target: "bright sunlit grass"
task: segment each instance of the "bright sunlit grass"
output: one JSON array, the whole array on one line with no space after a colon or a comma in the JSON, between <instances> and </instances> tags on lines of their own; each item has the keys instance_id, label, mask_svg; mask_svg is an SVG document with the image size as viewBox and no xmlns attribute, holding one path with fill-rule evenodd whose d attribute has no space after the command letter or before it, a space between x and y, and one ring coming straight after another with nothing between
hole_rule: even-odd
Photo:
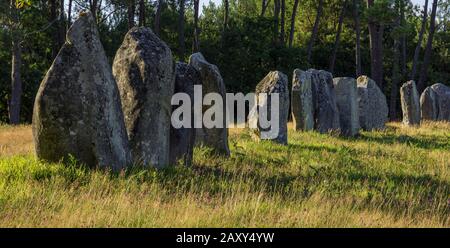
<instances>
[{"instance_id":1,"label":"bright sunlit grass","mask_svg":"<svg viewBox=\"0 0 450 248\"><path fill-rule=\"evenodd\" d=\"M427 123L419 128L407 128L397 123L391 123L385 132L363 132L359 138L345 138L315 133L289 132L289 146L282 146L267 142L254 142L246 130L232 130L230 136L232 157L228 159L210 156L207 149L201 148L195 150L195 165L191 168L176 167L160 171L136 168L122 173L115 174L99 170L84 169L74 161L69 164L47 164L37 161L33 152L30 126L10 127L0 125L0 227L31 227L443 227L450 227L450 123Z\"/></svg>"}]
</instances>

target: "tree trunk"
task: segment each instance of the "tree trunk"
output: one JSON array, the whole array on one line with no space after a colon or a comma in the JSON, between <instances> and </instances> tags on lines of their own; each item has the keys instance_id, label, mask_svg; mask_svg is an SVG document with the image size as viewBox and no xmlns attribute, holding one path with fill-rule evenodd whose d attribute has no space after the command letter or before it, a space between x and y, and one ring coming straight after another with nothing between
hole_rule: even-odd
<instances>
[{"instance_id":1,"label":"tree trunk","mask_svg":"<svg viewBox=\"0 0 450 248\"><path fill-rule=\"evenodd\" d=\"M361 32L359 12L359 1L361 0L353 0L354 16L355 28L356 38L355 51L356 77L358 77L362 75L361 54Z\"/></svg>"},{"instance_id":2,"label":"tree trunk","mask_svg":"<svg viewBox=\"0 0 450 248\"><path fill-rule=\"evenodd\" d=\"M262 0L262 3L261 16L262 17L265 15L267 8L270 2L270 0Z\"/></svg>"},{"instance_id":3,"label":"tree trunk","mask_svg":"<svg viewBox=\"0 0 450 248\"><path fill-rule=\"evenodd\" d=\"M371 77L383 91L383 43L384 25L377 23L369 17L368 23L370 38L371 62ZM374 0L367 0L367 7L370 8L374 6Z\"/></svg>"},{"instance_id":4,"label":"tree trunk","mask_svg":"<svg viewBox=\"0 0 450 248\"><path fill-rule=\"evenodd\" d=\"M65 41L66 28L65 23L65 10L64 8L65 2L64 0L60 0L60 4L59 23L59 48L61 48Z\"/></svg>"},{"instance_id":5,"label":"tree trunk","mask_svg":"<svg viewBox=\"0 0 450 248\"><path fill-rule=\"evenodd\" d=\"M297 12L298 10L299 0L295 0L293 8L293 12L291 18L291 23L289 39L289 48L292 48L293 44L293 42L295 31L295 24Z\"/></svg>"},{"instance_id":6,"label":"tree trunk","mask_svg":"<svg viewBox=\"0 0 450 248\"><path fill-rule=\"evenodd\" d=\"M334 73L335 63L340 42L340 37L341 35L344 18L346 7L346 1L344 1L343 4L340 14L339 18L338 27L337 33L335 39L334 46L330 62L329 71L332 73Z\"/></svg>"},{"instance_id":7,"label":"tree trunk","mask_svg":"<svg viewBox=\"0 0 450 248\"><path fill-rule=\"evenodd\" d=\"M139 0L139 25L140 27L144 27L146 24L145 8L146 8L145 4L145 0Z\"/></svg>"},{"instance_id":8,"label":"tree trunk","mask_svg":"<svg viewBox=\"0 0 450 248\"><path fill-rule=\"evenodd\" d=\"M229 0L223 0L224 8L224 16L223 29L224 34L227 28L228 28L229 16Z\"/></svg>"},{"instance_id":9,"label":"tree trunk","mask_svg":"<svg viewBox=\"0 0 450 248\"><path fill-rule=\"evenodd\" d=\"M420 92L421 92L425 89L428 75L428 68L430 63L432 52L432 47L433 39L436 27L436 16L437 10L438 0L433 0L432 13L431 11L430 22L430 27L428 39L427 44L425 51L424 58L422 66L419 80L417 85L419 93Z\"/></svg>"},{"instance_id":10,"label":"tree trunk","mask_svg":"<svg viewBox=\"0 0 450 248\"><path fill-rule=\"evenodd\" d=\"M323 7L324 0L319 0L319 3L316 16L314 25L311 37L309 43L307 51L307 60L310 64L311 63L312 51L314 45L318 32L320 21L322 15Z\"/></svg>"},{"instance_id":11,"label":"tree trunk","mask_svg":"<svg viewBox=\"0 0 450 248\"><path fill-rule=\"evenodd\" d=\"M390 120L392 121L396 120L397 116L397 100L399 91L398 87L400 80L400 73L399 69L400 57L400 42L398 37L395 37L394 42L393 53L394 55L393 62L392 79L390 96L389 113ZM395 23L395 27L399 27L401 22L400 19L402 18L400 17L398 18L397 18Z\"/></svg>"},{"instance_id":12,"label":"tree trunk","mask_svg":"<svg viewBox=\"0 0 450 248\"><path fill-rule=\"evenodd\" d=\"M127 12L128 16L128 29L130 29L134 27L135 25L135 20L134 22L136 6L135 4L135 0L128 0L128 8Z\"/></svg>"},{"instance_id":13,"label":"tree trunk","mask_svg":"<svg viewBox=\"0 0 450 248\"><path fill-rule=\"evenodd\" d=\"M97 20L97 16L98 6L97 6L98 4L98 0L93 0L88 2L90 2L90 10L93 16L94 20L98 21Z\"/></svg>"},{"instance_id":14,"label":"tree trunk","mask_svg":"<svg viewBox=\"0 0 450 248\"><path fill-rule=\"evenodd\" d=\"M280 35L280 44L284 46L285 44L285 25L286 11L286 7L285 0L281 0L281 19L280 26L281 24Z\"/></svg>"},{"instance_id":15,"label":"tree trunk","mask_svg":"<svg viewBox=\"0 0 450 248\"><path fill-rule=\"evenodd\" d=\"M156 35L159 36L160 36L161 24L160 25L161 19L163 0L158 0L158 3L155 16L155 23L154 21L155 26L154 30Z\"/></svg>"},{"instance_id":16,"label":"tree trunk","mask_svg":"<svg viewBox=\"0 0 450 248\"><path fill-rule=\"evenodd\" d=\"M71 16L72 14L72 6L73 0L69 0L68 7L68 12L67 19L68 17L67 24L66 30L67 29L69 29L72 23L71 24L72 20Z\"/></svg>"},{"instance_id":17,"label":"tree trunk","mask_svg":"<svg viewBox=\"0 0 450 248\"><path fill-rule=\"evenodd\" d=\"M406 36L403 32L401 39L401 57L402 73L402 77L405 77L407 72L407 43ZM400 0L401 21L400 24L401 26L405 26L406 25L405 14L405 0Z\"/></svg>"},{"instance_id":18,"label":"tree trunk","mask_svg":"<svg viewBox=\"0 0 450 248\"><path fill-rule=\"evenodd\" d=\"M421 46L422 46L423 38L426 29L426 25L428 17L428 5L429 1L425 0L425 3L423 13L421 28L419 34L417 46L416 46L413 60L412 69L410 76L410 80L415 80L417 72L417 66L420 54Z\"/></svg>"},{"instance_id":19,"label":"tree trunk","mask_svg":"<svg viewBox=\"0 0 450 248\"><path fill-rule=\"evenodd\" d=\"M400 60L400 53L399 49L400 45L400 43L397 38L394 42L394 49L393 72L391 90L390 95L390 99L389 116L391 121L393 121L397 119L397 100L399 91L398 87L400 80L399 64Z\"/></svg>"},{"instance_id":20,"label":"tree trunk","mask_svg":"<svg viewBox=\"0 0 450 248\"><path fill-rule=\"evenodd\" d=\"M274 0L274 44L276 44L278 43L279 33L279 25L280 7L280 0Z\"/></svg>"},{"instance_id":21,"label":"tree trunk","mask_svg":"<svg viewBox=\"0 0 450 248\"><path fill-rule=\"evenodd\" d=\"M185 50L185 4L185 0L179 0L179 16L178 23L179 51L180 60L184 62Z\"/></svg>"},{"instance_id":22,"label":"tree trunk","mask_svg":"<svg viewBox=\"0 0 450 248\"><path fill-rule=\"evenodd\" d=\"M21 40L18 29L16 31L19 21L19 17L15 5L15 1L11 0L10 5L11 12L13 24L12 33L12 57L11 66L12 64L11 73L11 95L8 108L10 124L16 125L20 123L21 98L22 94L22 90L21 69L22 59Z\"/></svg>"},{"instance_id":23,"label":"tree trunk","mask_svg":"<svg viewBox=\"0 0 450 248\"><path fill-rule=\"evenodd\" d=\"M49 1L50 9L50 16L49 21L50 25L52 25L51 29L52 37L52 59L56 57L58 53L60 46L59 48L60 42L60 31L59 26L57 21L58 17L57 12L58 9L56 0L51 0Z\"/></svg>"},{"instance_id":24,"label":"tree trunk","mask_svg":"<svg viewBox=\"0 0 450 248\"><path fill-rule=\"evenodd\" d=\"M199 52L200 45L199 38L199 28L198 24L199 18L199 0L194 0L194 34L193 51L194 53Z\"/></svg>"}]
</instances>

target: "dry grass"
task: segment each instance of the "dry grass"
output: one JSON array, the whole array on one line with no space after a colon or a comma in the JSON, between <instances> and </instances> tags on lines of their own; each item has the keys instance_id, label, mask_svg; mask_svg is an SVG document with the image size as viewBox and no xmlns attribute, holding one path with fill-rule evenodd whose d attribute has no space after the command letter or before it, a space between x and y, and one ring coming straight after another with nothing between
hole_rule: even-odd
<instances>
[{"instance_id":1,"label":"dry grass","mask_svg":"<svg viewBox=\"0 0 450 248\"><path fill-rule=\"evenodd\" d=\"M289 146L281 146L267 142L253 142L246 130L231 130L230 141L233 156L228 159L212 156L207 149L196 149L195 164L192 168L175 167L160 171L136 168L119 174L81 168L74 162L70 164L48 164L37 161L32 152L30 127L0 127L0 227L15 227L450 227L450 123L427 123L419 128L407 128L397 123L391 123L386 131L380 132L362 133L361 137L350 139L314 133L290 132Z\"/></svg>"},{"instance_id":2,"label":"dry grass","mask_svg":"<svg viewBox=\"0 0 450 248\"><path fill-rule=\"evenodd\" d=\"M30 126L17 126L19 127L4 126L0 125L0 157L3 157L17 155L26 155L31 154L34 148L32 140L32 134Z\"/></svg>"}]
</instances>

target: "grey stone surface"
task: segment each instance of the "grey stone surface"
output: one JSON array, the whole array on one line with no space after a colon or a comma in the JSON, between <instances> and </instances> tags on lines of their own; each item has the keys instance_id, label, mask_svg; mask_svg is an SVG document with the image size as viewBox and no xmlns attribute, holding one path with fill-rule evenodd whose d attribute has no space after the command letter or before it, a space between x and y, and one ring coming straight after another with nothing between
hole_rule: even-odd
<instances>
[{"instance_id":1,"label":"grey stone surface","mask_svg":"<svg viewBox=\"0 0 450 248\"><path fill-rule=\"evenodd\" d=\"M421 119L424 120L433 121L437 120L438 112L438 107L436 98L436 94L432 88L431 87L427 87L422 94L420 98L421 114Z\"/></svg>"},{"instance_id":2,"label":"grey stone surface","mask_svg":"<svg viewBox=\"0 0 450 248\"><path fill-rule=\"evenodd\" d=\"M326 71L320 70L311 69L307 71L312 74L312 87L314 112L315 124L315 129L321 133L340 132L339 114L336 101L336 97L333 82L333 77L331 73Z\"/></svg>"},{"instance_id":3,"label":"grey stone surface","mask_svg":"<svg viewBox=\"0 0 450 248\"><path fill-rule=\"evenodd\" d=\"M420 109L420 101L418 92L414 81L408 81L400 87L401 103L403 115L403 123L406 125L420 125L421 116Z\"/></svg>"},{"instance_id":4,"label":"grey stone surface","mask_svg":"<svg viewBox=\"0 0 450 248\"><path fill-rule=\"evenodd\" d=\"M385 95L382 92L375 82L367 76L362 76L357 79L358 92L358 96L359 114L360 124L361 128L367 131L378 130L385 128L385 124L388 120L388 107Z\"/></svg>"},{"instance_id":5,"label":"grey stone surface","mask_svg":"<svg viewBox=\"0 0 450 248\"><path fill-rule=\"evenodd\" d=\"M269 135L264 136L261 132L276 131L277 130L270 129L266 129L262 128L259 124L259 114L255 107L250 111L249 118L249 123L255 123L258 128L257 132L258 136L257 139L269 139L281 144L285 145L288 143L287 122L288 124L289 108L290 100L289 100L288 77L284 74L278 71L271 71L256 87L256 93L258 97L258 104L261 106L267 106L267 113L270 120L271 118L271 105L272 107L271 95L275 93L279 94L279 116L279 123L278 121L279 129L277 137L269 137ZM261 93L266 93L268 97L266 99L262 99L259 95Z\"/></svg>"},{"instance_id":6,"label":"grey stone surface","mask_svg":"<svg viewBox=\"0 0 450 248\"><path fill-rule=\"evenodd\" d=\"M437 110L438 108L437 119L439 121L450 121L450 87L440 83L432 85L431 87L434 92L435 92L436 98Z\"/></svg>"},{"instance_id":7,"label":"grey stone surface","mask_svg":"<svg viewBox=\"0 0 450 248\"><path fill-rule=\"evenodd\" d=\"M345 136L356 136L359 132L360 127L359 122L359 115L358 110L359 108L357 99L358 97L357 83L354 78L344 77L339 78L334 78L333 81L336 94L336 100L339 113L340 126L341 130L341 134Z\"/></svg>"},{"instance_id":8,"label":"grey stone surface","mask_svg":"<svg viewBox=\"0 0 450 248\"><path fill-rule=\"evenodd\" d=\"M224 128L208 128L204 127L200 129L196 129L196 144L200 144L213 149L213 152L220 155L229 156L230 152L228 142L228 131L226 123L226 88L219 70L217 66L208 62L201 53L194 53L189 60L189 64L199 71L203 88L203 96L204 96L210 93L217 93L222 97L223 101L224 114L223 118L224 124ZM203 113L209 109L209 106L203 106Z\"/></svg>"},{"instance_id":9,"label":"grey stone surface","mask_svg":"<svg viewBox=\"0 0 450 248\"><path fill-rule=\"evenodd\" d=\"M293 80L291 100L291 105L294 127L295 130L309 131L314 129L314 124L312 87L312 77L311 73L296 69L293 74Z\"/></svg>"},{"instance_id":10,"label":"grey stone surface","mask_svg":"<svg viewBox=\"0 0 450 248\"><path fill-rule=\"evenodd\" d=\"M193 158L193 151L195 143L195 130L193 120L194 122L194 85L200 85L202 84L199 72L194 68L186 63L178 62L176 65L176 72L175 89L174 94L179 93L185 93L189 95L191 100L191 128L184 128L177 129L172 126L170 136L170 163L174 165L181 161L186 166L191 166ZM173 106L171 110L175 110L179 106Z\"/></svg>"},{"instance_id":11,"label":"grey stone surface","mask_svg":"<svg viewBox=\"0 0 450 248\"><path fill-rule=\"evenodd\" d=\"M131 164L131 158L120 100L119 92L101 42L94 19L90 13L81 13L79 17L68 31L66 41L43 80L36 96L33 115L33 134L37 156L41 159L54 162L69 158L69 154L80 162L92 167L111 168L117 171Z\"/></svg>"},{"instance_id":12,"label":"grey stone surface","mask_svg":"<svg viewBox=\"0 0 450 248\"><path fill-rule=\"evenodd\" d=\"M138 27L131 29L126 35L122 44L115 56L113 67L113 73L117 81L122 101L123 111L133 156L136 162L160 168L169 165L170 134L171 124L171 98L174 92L175 76L175 68L171 51L167 45L161 40L148 28Z\"/></svg>"}]
</instances>

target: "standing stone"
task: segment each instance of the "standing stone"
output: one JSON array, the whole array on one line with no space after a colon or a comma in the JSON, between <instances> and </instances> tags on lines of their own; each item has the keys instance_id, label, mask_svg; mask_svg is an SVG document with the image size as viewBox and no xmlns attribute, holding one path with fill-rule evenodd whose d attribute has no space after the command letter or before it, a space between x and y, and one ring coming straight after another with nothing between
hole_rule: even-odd
<instances>
[{"instance_id":1,"label":"standing stone","mask_svg":"<svg viewBox=\"0 0 450 248\"><path fill-rule=\"evenodd\" d=\"M336 95L336 99L339 115L340 124L341 130L341 134L348 136L356 136L359 132L360 127L359 123L358 106L358 102L357 100L358 96L357 83L355 79L346 77L342 77L340 78L335 78L333 79Z\"/></svg>"},{"instance_id":2,"label":"standing stone","mask_svg":"<svg viewBox=\"0 0 450 248\"><path fill-rule=\"evenodd\" d=\"M421 111L421 116L423 120L440 121L450 121L450 87L446 86L442 84L438 83L426 88L422 94L420 99Z\"/></svg>"},{"instance_id":3,"label":"standing stone","mask_svg":"<svg viewBox=\"0 0 450 248\"><path fill-rule=\"evenodd\" d=\"M298 131L298 130L309 131L314 129L313 103L312 96L312 77L311 73L309 73L298 69L294 70L292 91L291 102L292 113L294 125L294 129Z\"/></svg>"},{"instance_id":4,"label":"standing stone","mask_svg":"<svg viewBox=\"0 0 450 248\"><path fill-rule=\"evenodd\" d=\"M256 106L250 111L249 118L249 123L253 123L253 126L258 126L258 139L269 139L286 146L288 142L287 126L289 111L289 100L288 77L284 74L278 71L271 71L256 87L256 92L259 106L263 106L267 107L267 113L268 119L272 118L271 110L272 106L272 94L276 93L279 94L279 109L275 109L279 114L279 118L278 122L279 130L274 130L270 128L262 128L259 123L259 113ZM268 98L261 98L260 93L266 93ZM270 132L269 135L265 135L261 132ZM274 134L278 131L277 135Z\"/></svg>"},{"instance_id":5,"label":"standing stone","mask_svg":"<svg viewBox=\"0 0 450 248\"><path fill-rule=\"evenodd\" d=\"M149 28L135 27L127 33L121 46L118 50L114 60L113 72L118 84L124 112L126 125L133 155L137 162L161 168L169 165L171 114L171 98L174 92L175 74L175 68L171 51L168 46L155 35Z\"/></svg>"},{"instance_id":6,"label":"standing stone","mask_svg":"<svg viewBox=\"0 0 450 248\"><path fill-rule=\"evenodd\" d=\"M118 89L102 45L100 41L95 21L90 13L81 13L79 17L68 31L66 41L43 80L36 96L33 115L33 133L37 157L54 163L72 156L80 162L92 167L96 166L111 168L116 171L125 167L131 163L131 159Z\"/></svg>"},{"instance_id":7,"label":"standing stone","mask_svg":"<svg viewBox=\"0 0 450 248\"><path fill-rule=\"evenodd\" d=\"M189 64L197 70L200 74L203 88L203 95L206 95L210 93L217 93L223 98L223 128L208 128L204 127L196 130L196 143L213 149L213 152L225 156L229 156L230 152L228 144L228 131L226 123L226 91L223 79L217 66L207 62L201 53L194 53L189 60ZM209 109L209 106L203 106L203 114Z\"/></svg>"},{"instance_id":8,"label":"standing stone","mask_svg":"<svg viewBox=\"0 0 450 248\"><path fill-rule=\"evenodd\" d=\"M315 129L321 133L335 132L335 131L339 132L340 128L339 118L339 114L336 102L336 97L333 82L333 77L331 73L326 71L320 70L311 69L307 71L312 74L312 85L315 125Z\"/></svg>"},{"instance_id":9,"label":"standing stone","mask_svg":"<svg viewBox=\"0 0 450 248\"><path fill-rule=\"evenodd\" d=\"M438 116L438 108L435 91L430 87L427 87L422 94L420 98L421 114L421 119L424 120L432 121L436 121Z\"/></svg>"},{"instance_id":10,"label":"standing stone","mask_svg":"<svg viewBox=\"0 0 450 248\"><path fill-rule=\"evenodd\" d=\"M388 107L385 95L382 92L375 82L367 76L362 76L357 79L358 93L359 116L361 128L367 131L378 130L385 128L385 124L388 120Z\"/></svg>"},{"instance_id":11,"label":"standing stone","mask_svg":"<svg viewBox=\"0 0 450 248\"><path fill-rule=\"evenodd\" d=\"M421 114L420 113L420 101L415 82L413 81L409 81L400 88L401 103L403 114L403 123L406 125L420 125Z\"/></svg>"},{"instance_id":12,"label":"standing stone","mask_svg":"<svg viewBox=\"0 0 450 248\"><path fill-rule=\"evenodd\" d=\"M191 100L191 128L187 128L183 127L178 129L172 126L170 136L170 164L175 165L182 159L184 166L191 166L193 158L193 151L195 143L194 115L194 85L201 85L201 79L198 71L194 68L186 63L178 62L176 65L175 93L184 93L188 94ZM179 107L177 106L172 106L172 112Z\"/></svg>"},{"instance_id":13,"label":"standing stone","mask_svg":"<svg viewBox=\"0 0 450 248\"><path fill-rule=\"evenodd\" d=\"M440 83L432 85L431 87L434 92L435 92L436 98L436 104L438 109L437 120L440 121L450 121L450 87Z\"/></svg>"}]
</instances>

